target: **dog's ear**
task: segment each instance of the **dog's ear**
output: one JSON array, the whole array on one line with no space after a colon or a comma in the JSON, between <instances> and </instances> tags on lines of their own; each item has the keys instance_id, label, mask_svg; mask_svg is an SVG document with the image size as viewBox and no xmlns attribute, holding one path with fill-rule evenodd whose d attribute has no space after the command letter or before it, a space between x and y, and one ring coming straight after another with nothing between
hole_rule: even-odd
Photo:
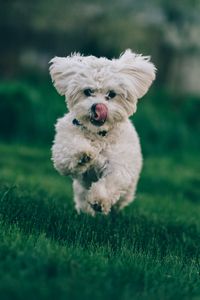
<instances>
[{"instance_id":1,"label":"dog's ear","mask_svg":"<svg viewBox=\"0 0 200 300\"><path fill-rule=\"evenodd\" d=\"M155 75L156 69L153 63L150 62L150 57L148 56L144 56L133 53L130 49L128 49L121 55L118 61L120 66L120 72L121 72L125 75L127 75L128 85L129 85L131 90L134 97L138 99L144 96L155 78Z\"/></svg>"},{"instance_id":2,"label":"dog's ear","mask_svg":"<svg viewBox=\"0 0 200 300\"><path fill-rule=\"evenodd\" d=\"M50 62L50 67L49 69L52 81L56 89L60 95L64 95L66 92L67 87L66 80L66 71L68 68L68 59L64 57L54 57Z\"/></svg>"},{"instance_id":3,"label":"dog's ear","mask_svg":"<svg viewBox=\"0 0 200 300\"><path fill-rule=\"evenodd\" d=\"M68 91L71 81L71 80L78 71L80 68L82 62L82 58L80 54L78 53L74 53L70 55L72 56L62 57L54 57L50 62L50 67L49 69L53 84L60 95L65 95Z\"/></svg>"}]
</instances>

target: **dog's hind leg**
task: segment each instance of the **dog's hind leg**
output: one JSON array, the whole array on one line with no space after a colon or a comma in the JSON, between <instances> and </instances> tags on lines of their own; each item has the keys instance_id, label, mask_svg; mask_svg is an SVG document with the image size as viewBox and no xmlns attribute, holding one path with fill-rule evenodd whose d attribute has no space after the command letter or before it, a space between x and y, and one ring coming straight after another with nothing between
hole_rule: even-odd
<instances>
[{"instance_id":1,"label":"dog's hind leg","mask_svg":"<svg viewBox=\"0 0 200 300\"><path fill-rule=\"evenodd\" d=\"M137 181L133 181L135 182L131 184L128 190L125 194L120 197L119 201L115 204L115 208L118 210L120 210L127 206L128 205L133 201L134 201L135 197L135 194L137 185Z\"/></svg>"},{"instance_id":2,"label":"dog's hind leg","mask_svg":"<svg viewBox=\"0 0 200 300\"><path fill-rule=\"evenodd\" d=\"M84 187L82 186L78 180L74 179L73 183L74 197L75 207L78 213L84 212L94 216L95 214L95 212L88 203L86 199L86 194L87 196L88 190Z\"/></svg>"}]
</instances>

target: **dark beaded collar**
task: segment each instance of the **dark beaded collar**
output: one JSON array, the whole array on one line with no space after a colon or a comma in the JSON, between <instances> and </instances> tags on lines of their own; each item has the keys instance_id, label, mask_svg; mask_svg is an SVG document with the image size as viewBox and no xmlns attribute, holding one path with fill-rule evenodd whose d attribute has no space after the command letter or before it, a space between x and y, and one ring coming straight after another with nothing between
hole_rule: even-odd
<instances>
[{"instance_id":1,"label":"dark beaded collar","mask_svg":"<svg viewBox=\"0 0 200 300\"><path fill-rule=\"evenodd\" d=\"M73 119L72 124L75 126L79 127L83 129L87 129L85 126L80 123L77 119ZM105 130L97 132L97 134L103 137L105 137L106 136L108 132Z\"/></svg>"}]
</instances>

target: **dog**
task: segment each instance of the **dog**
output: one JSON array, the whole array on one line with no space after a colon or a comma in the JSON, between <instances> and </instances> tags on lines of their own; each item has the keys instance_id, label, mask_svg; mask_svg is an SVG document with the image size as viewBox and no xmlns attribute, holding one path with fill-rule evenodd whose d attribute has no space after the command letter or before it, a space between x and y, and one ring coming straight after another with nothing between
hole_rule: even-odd
<instances>
[{"instance_id":1,"label":"dog","mask_svg":"<svg viewBox=\"0 0 200 300\"><path fill-rule=\"evenodd\" d=\"M108 215L112 208L120 210L133 201L142 166L142 157L139 139L135 129L129 118L136 112L138 99L145 95L155 78L156 69L149 56L138 55L128 49L117 59L98 58L94 56L82 56L78 52L66 57L54 57L50 62L50 73L53 84L60 95L64 95L69 112L57 120L55 137L52 149L52 159L55 167L61 175L71 175L73 179L73 184L75 207L78 213L83 212L94 216L98 213Z\"/></svg>"}]
</instances>

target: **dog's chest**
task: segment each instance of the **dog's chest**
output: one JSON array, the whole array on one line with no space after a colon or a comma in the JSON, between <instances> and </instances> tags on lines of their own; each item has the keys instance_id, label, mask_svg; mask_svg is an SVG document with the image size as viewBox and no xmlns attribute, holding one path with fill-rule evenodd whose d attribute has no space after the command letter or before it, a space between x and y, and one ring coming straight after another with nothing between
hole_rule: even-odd
<instances>
[{"instance_id":1,"label":"dog's chest","mask_svg":"<svg viewBox=\"0 0 200 300\"><path fill-rule=\"evenodd\" d=\"M90 143L90 145L94 148L95 148L97 153L101 153L106 152L110 149L117 143L118 137L115 135L111 133L107 133L107 135L106 136L102 136L98 135L99 134L85 136Z\"/></svg>"}]
</instances>

